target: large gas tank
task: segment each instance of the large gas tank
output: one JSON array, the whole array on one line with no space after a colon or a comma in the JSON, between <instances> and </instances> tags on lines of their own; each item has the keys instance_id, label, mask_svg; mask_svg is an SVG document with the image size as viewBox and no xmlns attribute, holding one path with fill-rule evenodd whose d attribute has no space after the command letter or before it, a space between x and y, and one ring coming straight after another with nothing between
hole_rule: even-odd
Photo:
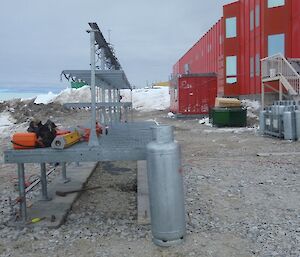
<instances>
[{"instance_id":1,"label":"large gas tank","mask_svg":"<svg viewBox=\"0 0 300 257\"><path fill-rule=\"evenodd\" d=\"M186 230L184 199L183 180L181 170L181 155L179 143L174 142L173 127L169 126L157 126L152 129L154 141L149 143L147 146L147 165L150 203L151 221L153 240L154 243L161 246L170 246L182 242L185 236Z\"/></svg>"},{"instance_id":2,"label":"large gas tank","mask_svg":"<svg viewBox=\"0 0 300 257\"><path fill-rule=\"evenodd\" d=\"M300 141L300 110L296 110L295 112L296 126L296 136L299 141Z\"/></svg>"}]
</instances>

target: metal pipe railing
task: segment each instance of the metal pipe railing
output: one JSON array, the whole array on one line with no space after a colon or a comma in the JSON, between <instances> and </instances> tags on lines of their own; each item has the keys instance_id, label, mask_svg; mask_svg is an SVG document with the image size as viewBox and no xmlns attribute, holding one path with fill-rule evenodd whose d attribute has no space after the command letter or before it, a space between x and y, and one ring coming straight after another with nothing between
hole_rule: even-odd
<instances>
[{"instance_id":1,"label":"metal pipe railing","mask_svg":"<svg viewBox=\"0 0 300 257\"><path fill-rule=\"evenodd\" d=\"M270 78L274 77L283 76L288 82L295 92L295 93L299 95L300 93L300 76L294 68L282 54L278 54L268 57L267 57L261 60L262 64L262 79Z\"/></svg>"}]
</instances>

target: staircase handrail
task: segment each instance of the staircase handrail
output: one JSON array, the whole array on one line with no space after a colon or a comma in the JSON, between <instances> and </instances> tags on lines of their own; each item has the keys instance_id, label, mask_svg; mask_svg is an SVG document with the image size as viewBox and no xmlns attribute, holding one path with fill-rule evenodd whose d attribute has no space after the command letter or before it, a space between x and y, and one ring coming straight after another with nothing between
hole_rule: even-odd
<instances>
[{"instance_id":1,"label":"staircase handrail","mask_svg":"<svg viewBox=\"0 0 300 257\"><path fill-rule=\"evenodd\" d=\"M275 78L279 76L280 77L284 78L288 81L290 85L292 90L294 91L293 94L300 94L300 76L298 73L288 60L280 53L264 58L261 60L262 64L262 79L269 78ZM274 68L275 72L273 75L271 72L272 68L273 70Z\"/></svg>"},{"instance_id":2,"label":"staircase handrail","mask_svg":"<svg viewBox=\"0 0 300 257\"><path fill-rule=\"evenodd\" d=\"M294 68L283 55L284 54L279 53L268 57L266 57L262 59L261 60L262 64L265 61L275 60L279 60L277 59L279 58L284 61L284 62L290 69L294 74L296 76L300 79L300 75L298 73ZM280 75L284 76L283 72L282 71L282 65L280 70L279 68L278 70Z\"/></svg>"}]
</instances>

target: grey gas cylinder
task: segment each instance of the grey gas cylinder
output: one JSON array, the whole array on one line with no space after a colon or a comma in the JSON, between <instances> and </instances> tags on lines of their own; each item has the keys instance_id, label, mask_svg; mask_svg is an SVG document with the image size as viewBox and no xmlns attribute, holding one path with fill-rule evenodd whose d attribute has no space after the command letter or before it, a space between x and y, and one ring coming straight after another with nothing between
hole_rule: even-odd
<instances>
[{"instance_id":1,"label":"grey gas cylinder","mask_svg":"<svg viewBox=\"0 0 300 257\"><path fill-rule=\"evenodd\" d=\"M186 233L183 181L181 170L181 155L179 143L174 142L173 127L163 125L152 128L154 141L150 142L147 146L147 161L148 179L150 203L151 223L153 241L156 245L163 246L169 246L174 245L183 241Z\"/></svg>"},{"instance_id":2,"label":"grey gas cylinder","mask_svg":"<svg viewBox=\"0 0 300 257\"><path fill-rule=\"evenodd\" d=\"M295 112L296 128L296 136L299 141L300 141L300 110L296 110Z\"/></svg>"},{"instance_id":3,"label":"grey gas cylinder","mask_svg":"<svg viewBox=\"0 0 300 257\"><path fill-rule=\"evenodd\" d=\"M264 110L262 111L260 111L259 118L259 132L262 136L265 132L265 116L267 112Z\"/></svg>"},{"instance_id":4,"label":"grey gas cylinder","mask_svg":"<svg viewBox=\"0 0 300 257\"><path fill-rule=\"evenodd\" d=\"M287 140L296 140L296 127L295 116L295 112L289 111L285 112L284 112L283 116L284 124L284 139Z\"/></svg>"}]
</instances>

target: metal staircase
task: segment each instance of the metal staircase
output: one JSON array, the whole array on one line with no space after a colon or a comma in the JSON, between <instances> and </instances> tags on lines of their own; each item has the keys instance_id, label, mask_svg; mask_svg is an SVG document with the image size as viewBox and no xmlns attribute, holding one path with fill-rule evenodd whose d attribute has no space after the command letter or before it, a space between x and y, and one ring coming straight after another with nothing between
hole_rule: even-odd
<instances>
[{"instance_id":1,"label":"metal staircase","mask_svg":"<svg viewBox=\"0 0 300 257\"><path fill-rule=\"evenodd\" d=\"M265 58L261 60L262 66L262 107L264 107L265 87L270 88L279 93L279 100L283 100L283 96L290 99L296 100L300 100L300 59L288 59L279 53L275 55ZM273 81L279 81L279 90L276 89L267 83ZM283 93L284 90L287 94Z\"/></svg>"}]
</instances>

